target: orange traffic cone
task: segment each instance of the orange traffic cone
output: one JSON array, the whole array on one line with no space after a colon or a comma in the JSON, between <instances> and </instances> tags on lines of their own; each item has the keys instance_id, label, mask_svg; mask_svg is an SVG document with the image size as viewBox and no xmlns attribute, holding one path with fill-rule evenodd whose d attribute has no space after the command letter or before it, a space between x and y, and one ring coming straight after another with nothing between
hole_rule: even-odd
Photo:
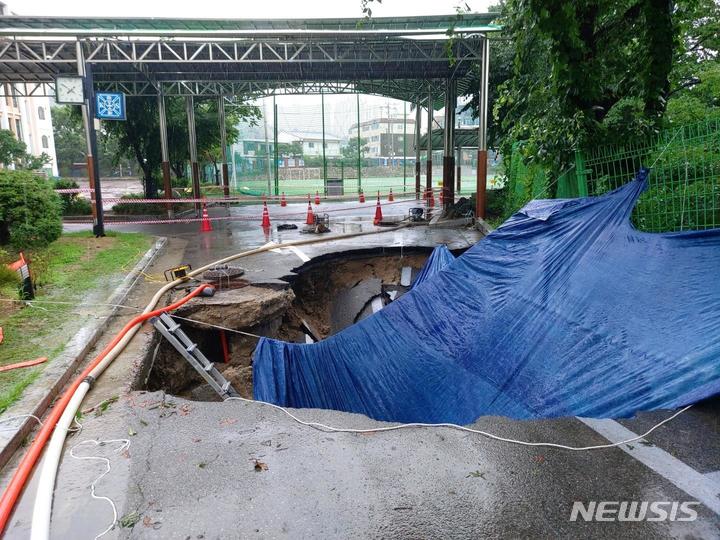
<instances>
[{"instance_id":1,"label":"orange traffic cone","mask_svg":"<svg viewBox=\"0 0 720 540\"><path fill-rule=\"evenodd\" d=\"M208 215L207 206L205 202L203 202L202 219L200 232L210 232L213 230L211 222Z\"/></svg>"},{"instance_id":2,"label":"orange traffic cone","mask_svg":"<svg viewBox=\"0 0 720 540\"><path fill-rule=\"evenodd\" d=\"M269 215L269 213L266 202L264 200L263 202L263 206L262 221L261 226L264 228L270 228L271 226Z\"/></svg>"},{"instance_id":3,"label":"orange traffic cone","mask_svg":"<svg viewBox=\"0 0 720 540\"><path fill-rule=\"evenodd\" d=\"M360 203L364 203L366 202L365 199L364 192L361 190L359 193L359 201Z\"/></svg>"},{"instance_id":4,"label":"orange traffic cone","mask_svg":"<svg viewBox=\"0 0 720 540\"><path fill-rule=\"evenodd\" d=\"M306 220L306 224L309 225L313 225L314 223L314 216L310 200L308 202L308 208Z\"/></svg>"},{"instance_id":5,"label":"orange traffic cone","mask_svg":"<svg viewBox=\"0 0 720 540\"><path fill-rule=\"evenodd\" d=\"M284 192L282 192L280 203L281 208L282 207L286 207L287 205L286 197Z\"/></svg>"},{"instance_id":6,"label":"orange traffic cone","mask_svg":"<svg viewBox=\"0 0 720 540\"><path fill-rule=\"evenodd\" d=\"M434 198L434 194L432 188L428 188L427 193L427 205L429 208L433 208L435 204Z\"/></svg>"},{"instance_id":7,"label":"orange traffic cone","mask_svg":"<svg viewBox=\"0 0 720 540\"><path fill-rule=\"evenodd\" d=\"M373 220L374 225L378 225L383 219L380 201L380 195L378 190L378 193L376 207L375 211L374 222Z\"/></svg>"},{"instance_id":8,"label":"orange traffic cone","mask_svg":"<svg viewBox=\"0 0 720 540\"><path fill-rule=\"evenodd\" d=\"M315 200L315 205L319 205L320 204L320 200L319 193L320 192L316 191Z\"/></svg>"},{"instance_id":9,"label":"orange traffic cone","mask_svg":"<svg viewBox=\"0 0 720 540\"><path fill-rule=\"evenodd\" d=\"M393 202L394 200L394 198L392 188L390 188L388 199L389 202Z\"/></svg>"}]
</instances>

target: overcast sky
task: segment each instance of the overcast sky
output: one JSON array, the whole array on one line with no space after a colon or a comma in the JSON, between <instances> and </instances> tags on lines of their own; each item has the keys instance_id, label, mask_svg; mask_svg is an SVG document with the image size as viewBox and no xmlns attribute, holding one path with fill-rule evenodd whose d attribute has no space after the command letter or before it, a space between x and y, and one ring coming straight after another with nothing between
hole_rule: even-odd
<instances>
[{"instance_id":1,"label":"overcast sky","mask_svg":"<svg viewBox=\"0 0 720 540\"><path fill-rule=\"evenodd\" d=\"M304 18L327 17L362 17L360 0L237 0L233 1L225 0L118 0L114 1L62 0L6 0L13 12L22 15L68 16L112 16L222 18ZM430 15L455 13L455 6L467 3L472 11L484 12L492 2L485 0L383 0L382 4L370 3L374 16Z\"/></svg>"}]
</instances>

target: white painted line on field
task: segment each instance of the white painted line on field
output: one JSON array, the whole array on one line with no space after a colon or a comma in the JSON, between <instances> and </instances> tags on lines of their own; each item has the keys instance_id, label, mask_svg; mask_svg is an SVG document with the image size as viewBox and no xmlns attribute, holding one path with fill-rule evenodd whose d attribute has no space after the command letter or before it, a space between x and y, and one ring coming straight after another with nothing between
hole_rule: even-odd
<instances>
[{"instance_id":1,"label":"white painted line on field","mask_svg":"<svg viewBox=\"0 0 720 540\"><path fill-rule=\"evenodd\" d=\"M706 475L700 473L664 450L656 446L646 446L641 440L628 444L620 445L621 449L710 509L720 515L720 486ZM577 418L583 423L613 443L637 437L635 433L613 420L603 419Z\"/></svg>"}]
</instances>

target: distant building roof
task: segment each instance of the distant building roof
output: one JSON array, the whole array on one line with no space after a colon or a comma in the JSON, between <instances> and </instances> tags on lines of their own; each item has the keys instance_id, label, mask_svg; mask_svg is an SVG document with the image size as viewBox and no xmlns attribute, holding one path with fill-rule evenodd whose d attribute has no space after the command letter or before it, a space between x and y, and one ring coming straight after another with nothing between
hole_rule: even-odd
<instances>
[{"instance_id":1,"label":"distant building roof","mask_svg":"<svg viewBox=\"0 0 720 540\"><path fill-rule=\"evenodd\" d=\"M405 121L402 117L397 117L389 119L386 117L379 117L376 118L360 122L360 126L364 126L371 125L377 123L383 123L402 124L406 122L409 125L415 123L415 120L411 118L407 118ZM357 123L355 123L350 126L349 130L351 131L357 129Z\"/></svg>"},{"instance_id":2,"label":"distant building roof","mask_svg":"<svg viewBox=\"0 0 720 540\"><path fill-rule=\"evenodd\" d=\"M281 131L278 136L278 142L288 143L296 141L323 141L323 136L322 132L313 132ZM326 132L324 137L326 141L340 142L343 138L330 134Z\"/></svg>"}]
</instances>

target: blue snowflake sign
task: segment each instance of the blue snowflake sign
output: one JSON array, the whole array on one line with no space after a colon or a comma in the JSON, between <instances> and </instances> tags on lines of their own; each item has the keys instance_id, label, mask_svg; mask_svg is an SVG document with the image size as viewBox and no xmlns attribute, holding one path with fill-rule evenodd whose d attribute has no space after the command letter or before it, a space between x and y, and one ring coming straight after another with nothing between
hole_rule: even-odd
<instances>
[{"instance_id":1,"label":"blue snowflake sign","mask_svg":"<svg viewBox=\"0 0 720 540\"><path fill-rule=\"evenodd\" d=\"M99 92L95 94L96 118L104 120L126 120L125 97L123 93Z\"/></svg>"}]
</instances>

